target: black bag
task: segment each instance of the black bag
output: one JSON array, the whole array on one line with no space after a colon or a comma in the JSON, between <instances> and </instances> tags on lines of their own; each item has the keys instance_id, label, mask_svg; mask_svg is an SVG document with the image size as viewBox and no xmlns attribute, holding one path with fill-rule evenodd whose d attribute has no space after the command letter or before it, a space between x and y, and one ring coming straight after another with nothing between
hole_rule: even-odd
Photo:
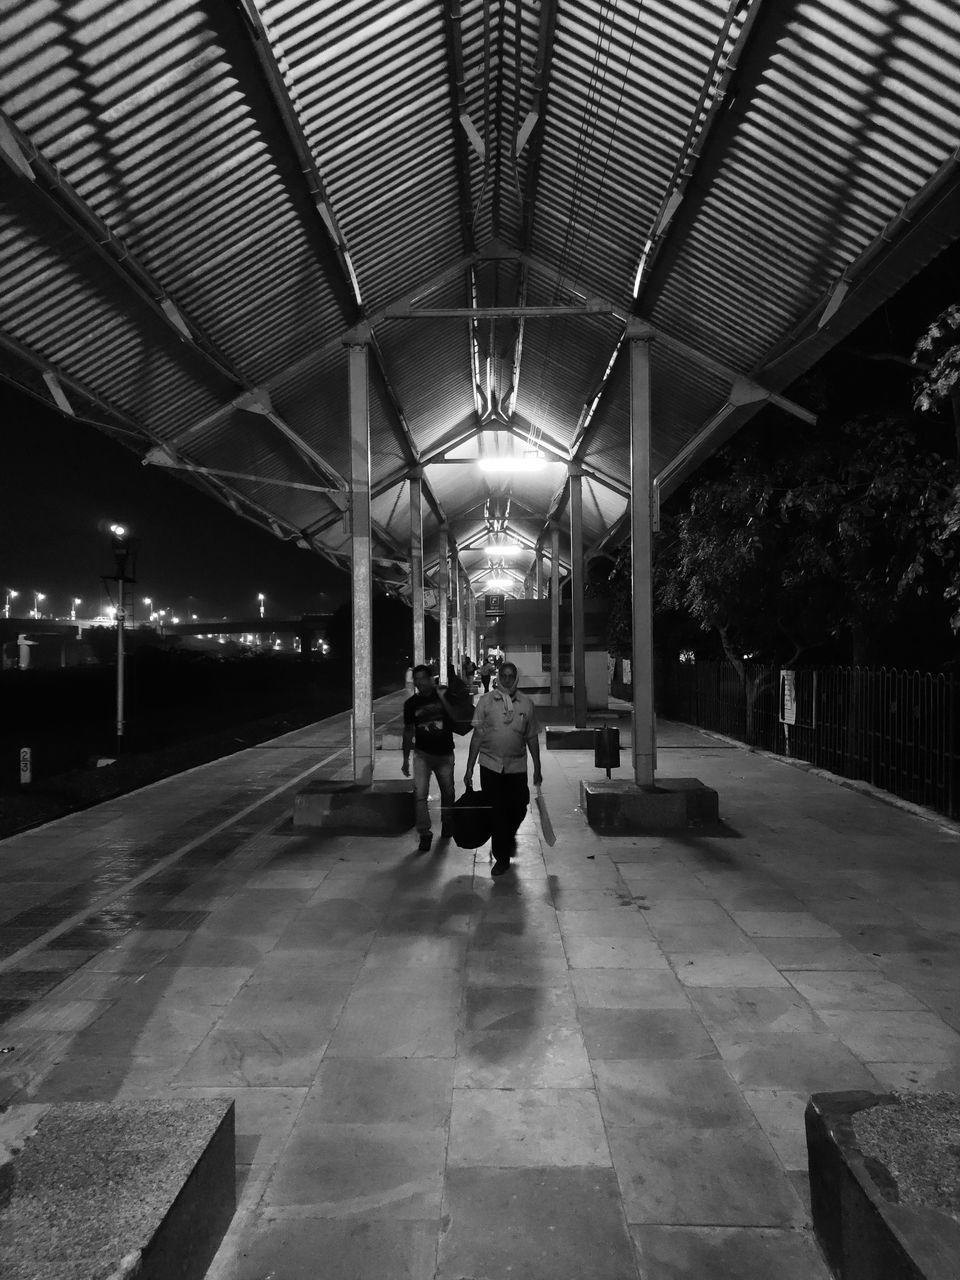
<instances>
[{"instance_id":1,"label":"black bag","mask_svg":"<svg viewBox=\"0 0 960 1280\"><path fill-rule=\"evenodd\" d=\"M476 849L488 841L491 835L492 816L490 806L485 803L482 793L469 788L456 800L452 810L453 837L457 846L464 849Z\"/></svg>"}]
</instances>

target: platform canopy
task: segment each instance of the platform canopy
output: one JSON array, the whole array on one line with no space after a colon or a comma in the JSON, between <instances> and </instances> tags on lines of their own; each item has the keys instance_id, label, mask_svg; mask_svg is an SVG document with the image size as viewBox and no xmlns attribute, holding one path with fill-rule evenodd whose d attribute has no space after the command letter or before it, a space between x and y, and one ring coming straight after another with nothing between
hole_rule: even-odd
<instances>
[{"instance_id":1,"label":"platform canopy","mask_svg":"<svg viewBox=\"0 0 960 1280\"><path fill-rule=\"evenodd\" d=\"M628 532L630 422L625 330L635 316L652 326L653 476L663 499L712 452L960 234L960 7L947 0L246 0L7 0L0 23L2 226L0 233L0 361L4 378L108 434L293 543L346 565L350 554L348 340L369 342L374 575L403 591L408 576L410 475L422 476L426 569L436 564L443 526L476 593L496 574L517 595L557 522L561 567L570 560L565 508L570 465L582 472L584 538L590 551L612 546ZM479 469L488 459L508 460L499 474Z\"/></svg>"}]
</instances>

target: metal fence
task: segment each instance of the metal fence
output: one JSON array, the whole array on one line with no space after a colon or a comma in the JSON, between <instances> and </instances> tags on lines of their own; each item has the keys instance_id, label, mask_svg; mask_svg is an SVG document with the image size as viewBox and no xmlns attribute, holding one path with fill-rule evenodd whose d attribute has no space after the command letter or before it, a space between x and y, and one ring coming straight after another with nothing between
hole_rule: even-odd
<instances>
[{"instance_id":1,"label":"metal fence","mask_svg":"<svg viewBox=\"0 0 960 1280\"><path fill-rule=\"evenodd\" d=\"M659 713L812 763L848 778L861 779L905 799L960 819L960 681L953 675L861 668L800 668L786 682L778 668L751 666L747 673L756 690L748 721L747 696L734 668L726 662L677 664L660 683L658 702Z\"/></svg>"}]
</instances>

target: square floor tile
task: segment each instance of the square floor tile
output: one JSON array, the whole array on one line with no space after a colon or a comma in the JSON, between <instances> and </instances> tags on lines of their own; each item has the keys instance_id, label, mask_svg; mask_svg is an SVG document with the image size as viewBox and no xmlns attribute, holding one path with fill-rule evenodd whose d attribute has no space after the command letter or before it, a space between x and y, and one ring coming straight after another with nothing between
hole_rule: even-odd
<instances>
[{"instance_id":1,"label":"square floor tile","mask_svg":"<svg viewBox=\"0 0 960 1280\"><path fill-rule=\"evenodd\" d=\"M687 990L670 971L641 969L579 969L571 971L570 978L578 1005L582 1008L635 1009L690 1009L690 1000Z\"/></svg>"},{"instance_id":2,"label":"square floor tile","mask_svg":"<svg viewBox=\"0 0 960 1280\"><path fill-rule=\"evenodd\" d=\"M303 1116L305 1123L404 1123L426 1128L443 1126L449 1121L454 1067L452 1059L400 1058L370 1059L331 1058L321 1063L316 1079L307 1096Z\"/></svg>"},{"instance_id":3,"label":"square floor tile","mask_svg":"<svg viewBox=\"0 0 960 1280\"><path fill-rule=\"evenodd\" d=\"M710 1032L726 1035L767 1031L784 1032L824 1032L825 1028L815 1013L797 991L788 985L781 987L688 987L690 1001Z\"/></svg>"},{"instance_id":4,"label":"square floor tile","mask_svg":"<svg viewBox=\"0 0 960 1280\"><path fill-rule=\"evenodd\" d=\"M504 1089L515 1088L591 1088L593 1079L579 1024L572 1022L567 1024L541 1026L527 1031L479 1031L463 1033L459 1042L454 1075L455 1087Z\"/></svg>"},{"instance_id":5,"label":"square floor tile","mask_svg":"<svg viewBox=\"0 0 960 1280\"><path fill-rule=\"evenodd\" d=\"M628 937L594 938L583 936L571 936L564 939L566 954L571 968L668 969L669 965L663 952L652 937L632 938Z\"/></svg>"},{"instance_id":6,"label":"square floor tile","mask_svg":"<svg viewBox=\"0 0 960 1280\"><path fill-rule=\"evenodd\" d=\"M604 1121L609 1126L674 1126L702 1128L720 1128L749 1125L752 1118L739 1090L720 1060L655 1061L645 1062L608 1060L595 1063L596 1084Z\"/></svg>"},{"instance_id":7,"label":"square floor tile","mask_svg":"<svg viewBox=\"0 0 960 1280\"><path fill-rule=\"evenodd\" d=\"M788 983L776 967L759 952L731 954L699 953L674 953L670 957L680 982L689 987L788 987Z\"/></svg>"},{"instance_id":8,"label":"square floor tile","mask_svg":"<svg viewBox=\"0 0 960 1280\"><path fill-rule=\"evenodd\" d=\"M609 1130L610 1144L623 1195L628 1223L776 1226L799 1225L803 1220L803 1210L773 1151L757 1126L749 1128L704 1129L614 1127Z\"/></svg>"},{"instance_id":9,"label":"square floor tile","mask_svg":"<svg viewBox=\"0 0 960 1280\"><path fill-rule=\"evenodd\" d=\"M845 1011L823 1010L821 1016L828 1029L864 1061L925 1061L960 1067L960 1034L941 1020L936 1014L924 1011Z\"/></svg>"},{"instance_id":10,"label":"square floor tile","mask_svg":"<svg viewBox=\"0 0 960 1280\"><path fill-rule=\"evenodd\" d=\"M610 1169L514 1169L452 1168L447 1173L444 1200L444 1229L441 1239L436 1280L462 1280L466 1277L529 1280L628 1280L637 1275L631 1243L623 1222L616 1180Z\"/></svg>"},{"instance_id":11,"label":"square floor tile","mask_svg":"<svg viewBox=\"0 0 960 1280\"><path fill-rule=\"evenodd\" d=\"M264 1206L302 1206L311 1216L344 1218L362 1215L407 1219L424 1219L440 1214L446 1135L442 1129L400 1124L328 1124L303 1121L295 1126L277 1170L264 1195Z\"/></svg>"},{"instance_id":12,"label":"square floor tile","mask_svg":"<svg viewBox=\"0 0 960 1280\"><path fill-rule=\"evenodd\" d=\"M714 1032L713 1036L726 1066L735 1080L744 1088L779 1088L799 1092L837 1091L875 1088L874 1078L866 1067L836 1036L826 1033L787 1032L783 1033L761 1032L743 1034Z\"/></svg>"},{"instance_id":13,"label":"square floor tile","mask_svg":"<svg viewBox=\"0 0 960 1280\"><path fill-rule=\"evenodd\" d=\"M343 1220L293 1216L269 1209L261 1214L252 1216L240 1231L230 1230L208 1273L207 1280L302 1280L323 1275L323 1280L423 1280L434 1275L439 1221L402 1221L355 1215Z\"/></svg>"},{"instance_id":14,"label":"square floor tile","mask_svg":"<svg viewBox=\"0 0 960 1280\"><path fill-rule=\"evenodd\" d=\"M591 1059L633 1059L640 1060L702 1058L716 1056L716 1048L696 1013L688 1009L655 1009L651 1010L582 1008L579 1015L586 1047Z\"/></svg>"},{"instance_id":15,"label":"square floor tile","mask_svg":"<svg viewBox=\"0 0 960 1280\"><path fill-rule=\"evenodd\" d=\"M648 1280L768 1280L775 1276L779 1280L832 1280L830 1274L810 1230L748 1227L716 1227L634 1226L631 1231L636 1245L641 1277Z\"/></svg>"},{"instance_id":16,"label":"square floor tile","mask_svg":"<svg viewBox=\"0 0 960 1280\"><path fill-rule=\"evenodd\" d=\"M517 1089L513 1090L492 1090L471 1088L454 1090L447 1166L530 1167L610 1167L610 1157L598 1103L592 1090Z\"/></svg>"}]
</instances>

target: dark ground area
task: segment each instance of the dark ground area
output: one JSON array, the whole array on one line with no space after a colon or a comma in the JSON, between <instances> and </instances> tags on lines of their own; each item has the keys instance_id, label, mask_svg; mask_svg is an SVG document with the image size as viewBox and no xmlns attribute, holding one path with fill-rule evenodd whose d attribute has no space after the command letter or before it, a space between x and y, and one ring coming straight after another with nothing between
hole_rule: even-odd
<instances>
[{"instance_id":1,"label":"dark ground area","mask_svg":"<svg viewBox=\"0 0 960 1280\"><path fill-rule=\"evenodd\" d=\"M337 667L285 664L268 659L212 664L149 661L130 672L131 716L123 750L117 754L112 717L115 670L97 667L89 670L3 673L0 690L4 708L0 739L0 839L346 710L350 704L350 673ZM32 746L34 771L33 782L24 786L19 779L19 747ZM400 686L401 677L375 680L375 696ZM116 757L115 762L97 767L96 759Z\"/></svg>"}]
</instances>

